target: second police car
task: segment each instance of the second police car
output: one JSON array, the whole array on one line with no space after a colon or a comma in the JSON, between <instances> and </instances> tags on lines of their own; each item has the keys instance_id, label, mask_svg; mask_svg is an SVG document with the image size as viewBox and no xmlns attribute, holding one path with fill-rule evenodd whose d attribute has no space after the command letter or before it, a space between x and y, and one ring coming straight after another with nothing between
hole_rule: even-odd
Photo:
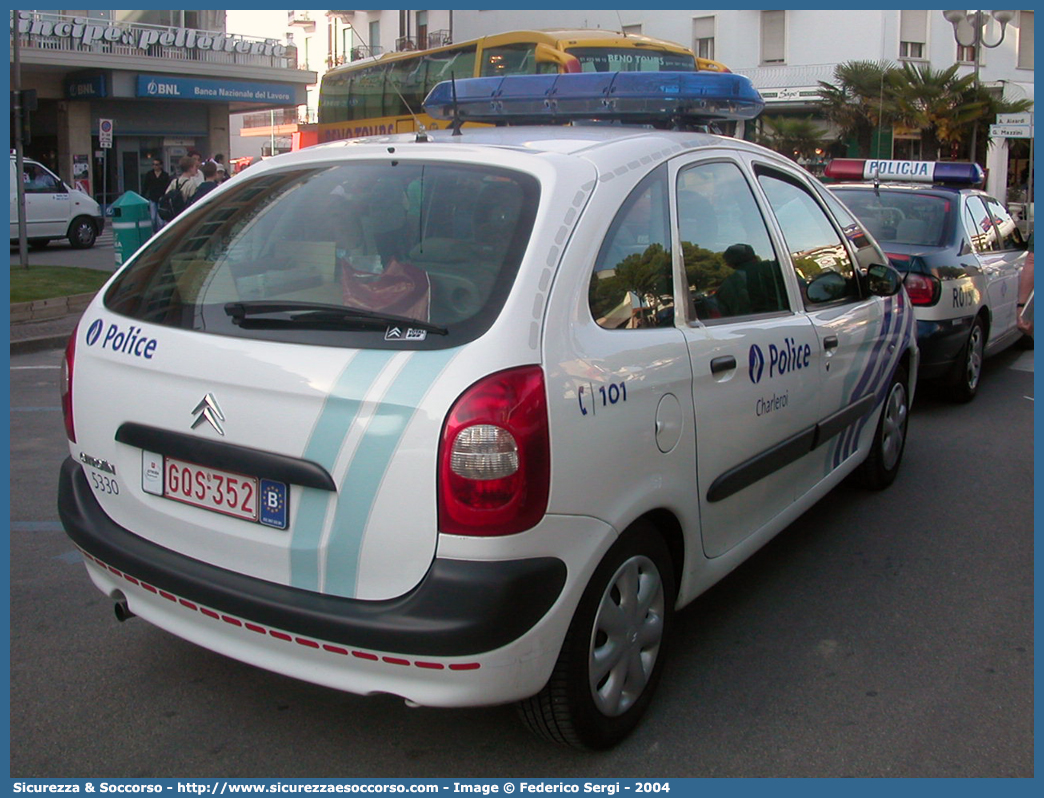
<instances>
[{"instance_id":1,"label":"second police car","mask_svg":"<svg viewBox=\"0 0 1044 798\"><path fill-rule=\"evenodd\" d=\"M889 255L892 264L905 275L905 283L918 323L918 339L922 357L921 379L944 381L951 399L969 402L978 392L984 359L1018 342L1022 335L1016 324L1019 274L1026 257L1026 244L1013 218L997 200L976 188L985 179L982 168L973 163L838 159L828 164L826 176L843 182L829 187L855 214Z\"/></svg>"},{"instance_id":2,"label":"second police car","mask_svg":"<svg viewBox=\"0 0 1044 798\"><path fill-rule=\"evenodd\" d=\"M913 315L899 275L841 205L794 163L756 145L704 133L616 125L470 128L323 145L267 161L215 191L142 248L90 305L66 351L63 405L71 455L61 470L60 515L96 586L114 601L120 619L134 615L215 651L294 677L360 694L391 693L418 705L449 707L517 702L526 724L554 742L589 748L610 747L630 731L646 709L661 673L674 613L720 579L853 472L874 489L889 485L900 467L918 364ZM443 119L546 122L599 116L659 124L754 116L763 104L747 79L733 74L620 74L481 79L436 87L427 106Z\"/></svg>"}]
</instances>

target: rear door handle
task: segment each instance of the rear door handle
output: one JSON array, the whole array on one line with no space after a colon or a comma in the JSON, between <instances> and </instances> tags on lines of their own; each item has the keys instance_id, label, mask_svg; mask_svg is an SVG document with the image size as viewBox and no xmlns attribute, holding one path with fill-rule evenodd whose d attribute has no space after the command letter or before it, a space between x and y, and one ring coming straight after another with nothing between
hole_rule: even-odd
<instances>
[{"instance_id":1,"label":"rear door handle","mask_svg":"<svg viewBox=\"0 0 1044 798\"><path fill-rule=\"evenodd\" d=\"M730 355L714 358L711 362L711 374L716 375L729 370L735 369L737 364L736 358Z\"/></svg>"},{"instance_id":2,"label":"rear door handle","mask_svg":"<svg viewBox=\"0 0 1044 798\"><path fill-rule=\"evenodd\" d=\"M837 336L833 335L827 336L824 340L824 348L827 350L831 350L837 348L839 344L839 340Z\"/></svg>"}]
</instances>

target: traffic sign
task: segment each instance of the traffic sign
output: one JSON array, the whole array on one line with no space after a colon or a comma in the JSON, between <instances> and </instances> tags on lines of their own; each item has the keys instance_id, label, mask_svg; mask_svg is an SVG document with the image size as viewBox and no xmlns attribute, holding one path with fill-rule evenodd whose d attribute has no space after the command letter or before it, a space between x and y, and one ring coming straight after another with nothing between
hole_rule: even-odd
<instances>
[{"instance_id":1,"label":"traffic sign","mask_svg":"<svg viewBox=\"0 0 1044 798\"><path fill-rule=\"evenodd\" d=\"M991 138L1031 138L1033 134L1031 125L1027 124L1023 125L1015 124L992 124L990 128L989 134Z\"/></svg>"},{"instance_id":2,"label":"traffic sign","mask_svg":"<svg viewBox=\"0 0 1044 798\"><path fill-rule=\"evenodd\" d=\"M99 143L101 148L111 148L113 140L113 119L99 119Z\"/></svg>"},{"instance_id":3,"label":"traffic sign","mask_svg":"<svg viewBox=\"0 0 1044 798\"><path fill-rule=\"evenodd\" d=\"M1000 114L996 114L996 124L1002 126L1011 126L1015 125L1022 126L1033 126L1033 116L1032 112L1022 112L1024 113Z\"/></svg>"}]
</instances>

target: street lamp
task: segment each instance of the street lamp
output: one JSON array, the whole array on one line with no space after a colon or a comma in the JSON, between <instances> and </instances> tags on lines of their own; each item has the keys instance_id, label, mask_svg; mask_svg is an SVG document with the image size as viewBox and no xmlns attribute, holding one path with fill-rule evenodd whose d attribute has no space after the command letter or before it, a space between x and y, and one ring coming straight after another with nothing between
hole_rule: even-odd
<instances>
[{"instance_id":1,"label":"street lamp","mask_svg":"<svg viewBox=\"0 0 1044 798\"><path fill-rule=\"evenodd\" d=\"M960 46L973 48L973 65L974 83L978 88L980 65L980 46L992 49L1001 45L1005 37L1007 24L1014 19L1016 12L1012 10L998 10L986 12L979 10L972 11L956 10L943 10L943 16L952 26L956 43ZM990 20L989 16L1001 24L1000 35L995 43L986 42L985 31ZM975 123L972 128L970 161L975 162L978 123Z\"/></svg>"}]
</instances>

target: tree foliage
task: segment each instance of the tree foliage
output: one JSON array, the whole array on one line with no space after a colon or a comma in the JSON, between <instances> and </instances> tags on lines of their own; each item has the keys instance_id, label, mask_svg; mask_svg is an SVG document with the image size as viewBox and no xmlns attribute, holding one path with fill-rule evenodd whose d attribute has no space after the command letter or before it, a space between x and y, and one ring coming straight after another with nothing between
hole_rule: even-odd
<instances>
[{"instance_id":1,"label":"tree foliage","mask_svg":"<svg viewBox=\"0 0 1044 798\"><path fill-rule=\"evenodd\" d=\"M1018 113L1032 108L1032 101L1004 101L976 82L973 74L959 75L958 64L938 71L927 64L904 63L900 66L884 61L849 61L835 66L833 83L819 82L824 116L836 127L839 141L849 139L855 142L859 157L871 157L874 131L900 125L920 132L924 159L935 160L942 154L965 153L976 125L979 144L976 160L984 160L988 126L998 113Z\"/></svg>"},{"instance_id":2,"label":"tree foliage","mask_svg":"<svg viewBox=\"0 0 1044 798\"><path fill-rule=\"evenodd\" d=\"M803 118L780 116L765 116L763 120L763 132L759 139L759 143L795 159L799 157L812 158L816 150L823 147L826 139L826 133L811 117Z\"/></svg>"}]
</instances>

